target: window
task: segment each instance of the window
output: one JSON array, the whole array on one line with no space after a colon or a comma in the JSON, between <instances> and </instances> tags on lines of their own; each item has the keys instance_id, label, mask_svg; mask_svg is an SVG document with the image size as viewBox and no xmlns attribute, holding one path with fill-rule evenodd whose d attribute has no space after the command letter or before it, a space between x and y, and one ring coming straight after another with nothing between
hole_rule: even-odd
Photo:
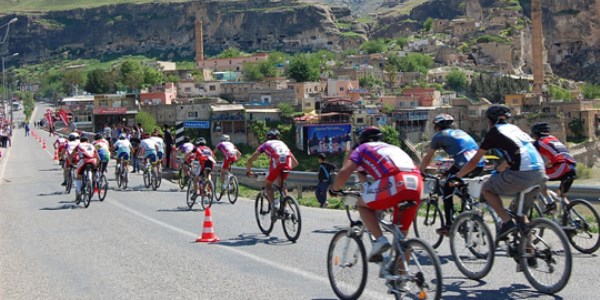
<instances>
[{"instance_id":1,"label":"window","mask_svg":"<svg viewBox=\"0 0 600 300\"><path fill-rule=\"evenodd\" d=\"M305 102L304 106L306 107L310 107L313 105L309 102Z\"/></svg>"},{"instance_id":2,"label":"window","mask_svg":"<svg viewBox=\"0 0 600 300\"><path fill-rule=\"evenodd\" d=\"M473 116L474 116L478 113L474 110L469 110L468 113L468 115Z\"/></svg>"},{"instance_id":3,"label":"window","mask_svg":"<svg viewBox=\"0 0 600 300\"><path fill-rule=\"evenodd\" d=\"M191 87L185 87L184 90L185 93L191 93Z\"/></svg>"},{"instance_id":4,"label":"window","mask_svg":"<svg viewBox=\"0 0 600 300\"><path fill-rule=\"evenodd\" d=\"M344 91L344 87L340 87L339 90L340 91Z\"/></svg>"},{"instance_id":5,"label":"window","mask_svg":"<svg viewBox=\"0 0 600 300\"><path fill-rule=\"evenodd\" d=\"M196 111L191 111L189 112L188 113L188 119L197 119L198 117L198 112Z\"/></svg>"},{"instance_id":6,"label":"window","mask_svg":"<svg viewBox=\"0 0 600 300\"><path fill-rule=\"evenodd\" d=\"M108 107L108 100L100 100L99 102L99 106L104 107Z\"/></svg>"},{"instance_id":7,"label":"window","mask_svg":"<svg viewBox=\"0 0 600 300\"><path fill-rule=\"evenodd\" d=\"M518 99L513 99L512 103L515 104L519 103L518 102Z\"/></svg>"},{"instance_id":8,"label":"window","mask_svg":"<svg viewBox=\"0 0 600 300\"><path fill-rule=\"evenodd\" d=\"M364 118L358 118L357 117L356 122L360 124L364 123Z\"/></svg>"},{"instance_id":9,"label":"window","mask_svg":"<svg viewBox=\"0 0 600 300\"><path fill-rule=\"evenodd\" d=\"M209 86L209 91L216 91L216 86L212 85Z\"/></svg>"}]
</instances>

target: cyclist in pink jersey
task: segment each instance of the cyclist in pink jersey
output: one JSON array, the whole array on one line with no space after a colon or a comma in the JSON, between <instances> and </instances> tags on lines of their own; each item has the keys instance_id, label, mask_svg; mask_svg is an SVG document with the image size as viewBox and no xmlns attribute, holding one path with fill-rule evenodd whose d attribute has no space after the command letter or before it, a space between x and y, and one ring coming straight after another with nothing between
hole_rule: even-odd
<instances>
[{"instance_id":1,"label":"cyclist in pink jersey","mask_svg":"<svg viewBox=\"0 0 600 300\"><path fill-rule=\"evenodd\" d=\"M225 176L230 167L233 163L237 162L239 156L241 156L241 153L234 144L230 142L230 138L229 135L223 135L221 138L221 142L218 144L213 152L220 151L223 155L223 162L222 167L220 171L220 177L222 184L222 189L226 189Z\"/></svg>"},{"instance_id":2,"label":"cyclist in pink jersey","mask_svg":"<svg viewBox=\"0 0 600 300\"><path fill-rule=\"evenodd\" d=\"M297 166L298 162L286 144L279 140L280 134L278 130L270 130L267 134L267 141L262 144L258 148L249 159L246 166L246 172L248 176L252 176L253 174L251 170L253 162L263 153L270 158L269 171L265 181L265 188L267 192L268 200L273 207L274 199L273 182L279 178L283 181L287 178L289 171Z\"/></svg>"},{"instance_id":3,"label":"cyclist in pink jersey","mask_svg":"<svg viewBox=\"0 0 600 300\"><path fill-rule=\"evenodd\" d=\"M364 182L362 196L358 204L359 212L362 220L376 240L372 244L372 248L369 258L370 263L382 260L381 254L388 250L391 246L387 238L383 235L376 216L375 211L396 207L398 203L405 201L415 201L417 205L413 205L399 213L394 211L394 223L400 225L400 229L405 236L415 216L420 199L422 188L422 178L418 168L407 154L398 147L382 142L383 132L377 127L372 126L361 130L359 138L359 145L345 162L332 187L332 192L339 191L353 172L360 169L373 177L374 182ZM362 182L367 176L362 176Z\"/></svg>"}]
</instances>

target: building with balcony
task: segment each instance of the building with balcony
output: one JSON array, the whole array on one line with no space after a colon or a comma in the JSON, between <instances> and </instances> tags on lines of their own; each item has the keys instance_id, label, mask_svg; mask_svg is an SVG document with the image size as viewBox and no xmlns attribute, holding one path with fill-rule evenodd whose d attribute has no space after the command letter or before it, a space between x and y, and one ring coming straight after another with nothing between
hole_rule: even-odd
<instances>
[{"instance_id":1,"label":"building with balcony","mask_svg":"<svg viewBox=\"0 0 600 300\"><path fill-rule=\"evenodd\" d=\"M158 89L155 89L151 91L140 93L139 98L140 96L140 105L169 105L175 102L177 98L177 89L175 83L169 82L164 84L162 88Z\"/></svg>"},{"instance_id":2,"label":"building with balcony","mask_svg":"<svg viewBox=\"0 0 600 300\"><path fill-rule=\"evenodd\" d=\"M135 116L137 115L139 108L138 102L135 97L135 94L103 94L94 96L93 123L94 132L101 131L105 124L124 124L131 126L135 124Z\"/></svg>"},{"instance_id":3,"label":"building with balcony","mask_svg":"<svg viewBox=\"0 0 600 300\"><path fill-rule=\"evenodd\" d=\"M93 121L94 99L94 95L80 95L76 96L64 98L60 101L60 106L59 108L71 113L73 117L72 121L75 125L77 129L87 131L93 131Z\"/></svg>"},{"instance_id":4,"label":"building with balcony","mask_svg":"<svg viewBox=\"0 0 600 300\"><path fill-rule=\"evenodd\" d=\"M245 117L245 109L243 105L237 104L215 104L210 105L211 117L210 119L211 123L211 139L214 145L218 144L220 137L224 134L230 135L231 141L235 143L247 144L247 123Z\"/></svg>"}]
</instances>

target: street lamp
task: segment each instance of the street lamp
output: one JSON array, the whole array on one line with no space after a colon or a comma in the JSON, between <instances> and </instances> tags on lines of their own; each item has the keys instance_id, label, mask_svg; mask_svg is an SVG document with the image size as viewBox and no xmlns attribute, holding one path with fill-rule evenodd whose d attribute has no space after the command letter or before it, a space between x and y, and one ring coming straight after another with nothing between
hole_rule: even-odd
<instances>
[{"instance_id":1,"label":"street lamp","mask_svg":"<svg viewBox=\"0 0 600 300\"><path fill-rule=\"evenodd\" d=\"M2 100L3 112L5 118L6 116L6 100L7 94L10 98L10 93L7 93L6 89L5 70L5 58L7 58L14 57L19 55L19 53L14 53L6 57L4 55L1 59L2 75L2 87L3 89ZM9 102L10 110L10 121L12 124L12 103L9 98L9 100L7 101Z\"/></svg>"},{"instance_id":2,"label":"street lamp","mask_svg":"<svg viewBox=\"0 0 600 300\"><path fill-rule=\"evenodd\" d=\"M0 28L5 27L7 27L4 36L0 42L0 44L2 44L7 41L10 27L11 24L15 23L15 22L19 19L15 17L8 22L0 26Z\"/></svg>"}]
</instances>

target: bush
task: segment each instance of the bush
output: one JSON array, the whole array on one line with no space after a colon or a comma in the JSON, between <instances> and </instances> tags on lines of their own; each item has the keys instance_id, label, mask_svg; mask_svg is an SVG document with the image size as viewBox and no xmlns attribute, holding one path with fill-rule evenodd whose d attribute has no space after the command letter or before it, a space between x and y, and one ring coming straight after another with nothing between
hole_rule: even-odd
<instances>
[{"instance_id":1,"label":"bush","mask_svg":"<svg viewBox=\"0 0 600 300\"><path fill-rule=\"evenodd\" d=\"M576 167L577 179L590 179L592 176L592 169L588 167L581 163L577 163Z\"/></svg>"},{"instance_id":2,"label":"bush","mask_svg":"<svg viewBox=\"0 0 600 300\"><path fill-rule=\"evenodd\" d=\"M142 127L143 128L145 132L147 132L151 133L154 129L159 127L155 118L150 114L146 112L142 111L139 111L135 118L136 122L137 123L141 123Z\"/></svg>"}]
</instances>

